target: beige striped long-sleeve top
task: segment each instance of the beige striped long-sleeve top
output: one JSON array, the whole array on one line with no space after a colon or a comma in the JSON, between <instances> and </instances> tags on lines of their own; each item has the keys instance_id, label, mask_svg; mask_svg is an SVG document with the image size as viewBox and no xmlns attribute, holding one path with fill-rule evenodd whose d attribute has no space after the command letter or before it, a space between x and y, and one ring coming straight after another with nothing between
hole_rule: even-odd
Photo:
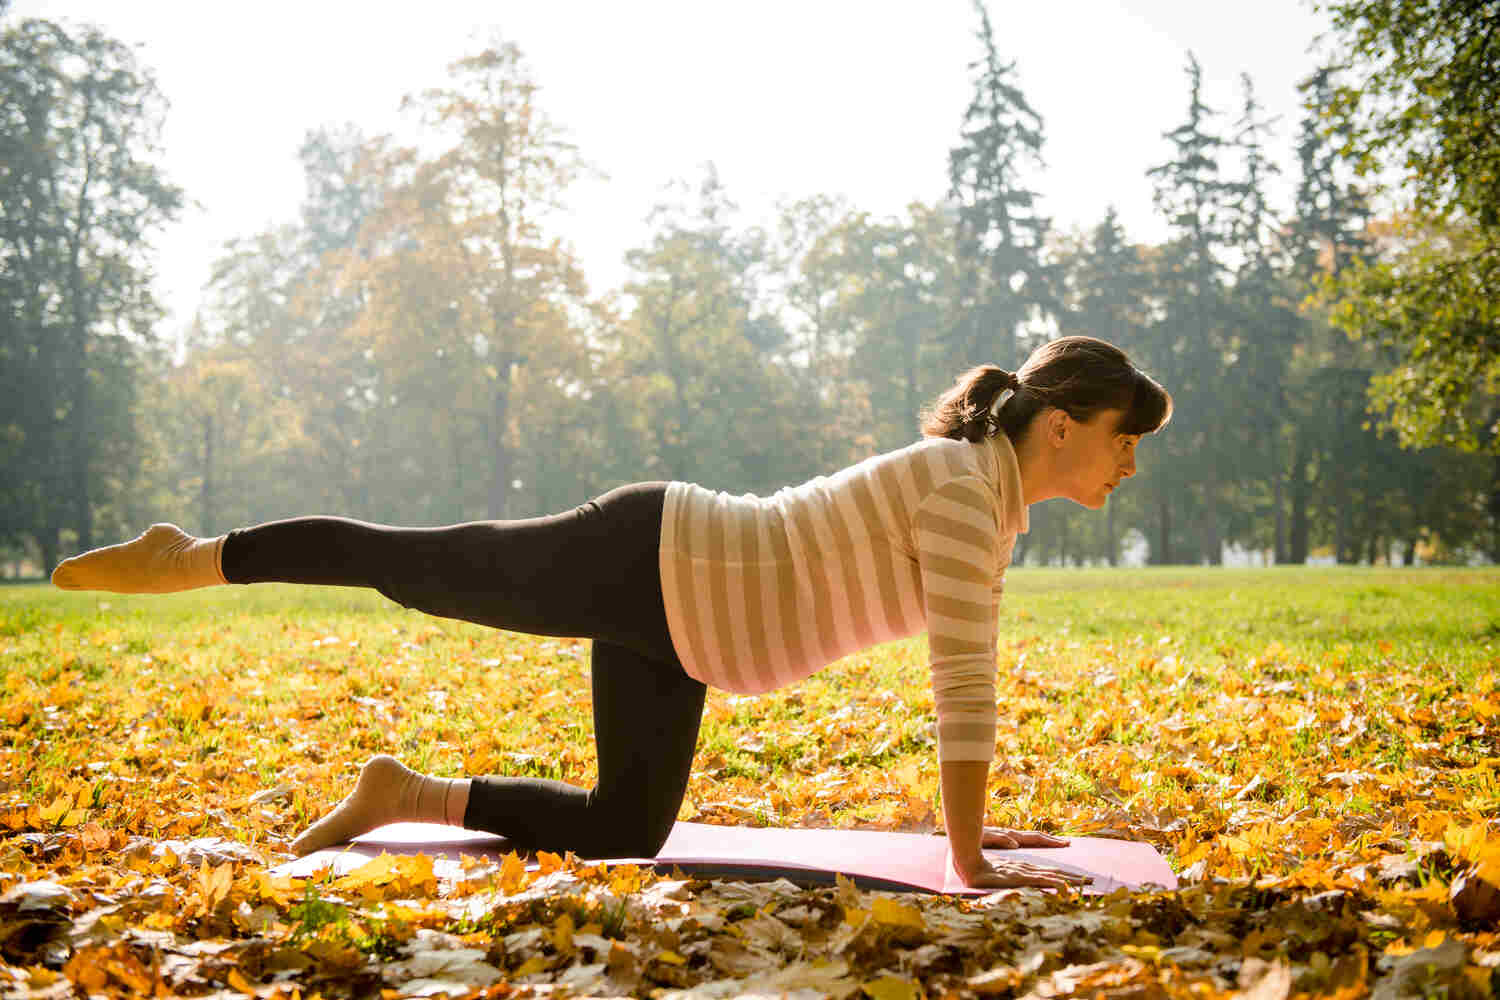
<instances>
[{"instance_id":1,"label":"beige striped long-sleeve top","mask_svg":"<svg viewBox=\"0 0 1500 1000\"><path fill-rule=\"evenodd\" d=\"M977 443L932 437L765 498L714 492L690 483L671 482L666 493L659 555L665 607L673 644L688 674L709 685L737 693L761 693L797 681L852 651L928 629L940 760L991 761L995 736L996 633L998 604L1017 533L1029 530L1016 456L1004 434Z\"/></svg>"}]
</instances>

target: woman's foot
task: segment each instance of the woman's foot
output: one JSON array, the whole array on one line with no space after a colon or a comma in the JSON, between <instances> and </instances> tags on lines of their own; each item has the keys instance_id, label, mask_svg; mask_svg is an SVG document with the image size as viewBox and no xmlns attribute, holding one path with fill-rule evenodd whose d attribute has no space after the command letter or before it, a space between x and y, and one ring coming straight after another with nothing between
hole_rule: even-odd
<instances>
[{"instance_id":1,"label":"woman's foot","mask_svg":"<svg viewBox=\"0 0 1500 1000\"><path fill-rule=\"evenodd\" d=\"M189 535L173 524L159 522L132 541L96 549L65 560L54 570L50 582L64 590L100 590L118 593L169 593L227 582L220 568L220 555L225 536L203 539Z\"/></svg>"},{"instance_id":2,"label":"woman's foot","mask_svg":"<svg viewBox=\"0 0 1500 1000\"><path fill-rule=\"evenodd\" d=\"M396 822L428 822L461 825L468 798L469 780L432 778L408 769L393 757L382 754L373 757L363 766L354 791L331 812L298 836L291 845L295 854L303 856L328 846L346 842L377 827Z\"/></svg>"}]
</instances>

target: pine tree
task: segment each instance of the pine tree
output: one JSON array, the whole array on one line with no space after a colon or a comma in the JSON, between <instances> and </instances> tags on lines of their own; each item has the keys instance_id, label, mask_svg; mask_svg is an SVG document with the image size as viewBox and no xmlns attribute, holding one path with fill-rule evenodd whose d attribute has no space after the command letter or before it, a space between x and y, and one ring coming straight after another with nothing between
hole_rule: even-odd
<instances>
[{"instance_id":1,"label":"pine tree","mask_svg":"<svg viewBox=\"0 0 1500 1000\"><path fill-rule=\"evenodd\" d=\"M1139 248L1129 243L1112 205L1101 222L1075 247L1065 250L1059 263L1065 290L1061 324L1067 333L1098 337L1119 346L1138 364L1148 367L1149 345L1144 335L1150 322L1152 278L1144 263ZM1100 555L1111 565L1118 563L1121 534L1127 524L1138 522L1143 526L1145 510L1141 491L1131 484L1110 496L1098 547L1103 551L1088 556ZM1086 512L1055 510L1032 527L1032 535L1065 517L1069 522L1069 538L1086 538L1089 525Z\"/></svg>"},{"instance_id":2,"label":"pine tree","mask_svg":"<svg viewBox=\"0 0 1500 1000\"><path fill-rule=\"evenodd\" d=\"M1296 445L1293 452L1290 562L1304 562L1308 555L1316 506L1311 502L1314 485L1325 502L1329 534L1337 563L1352 561L1350 475L1360 449L1363 391L1372 372L1367 354L1329 328L1325 315L1314 311L1299 320L1299 373L1289 382L1287 404L1295 422ZM1335 148L1340 135L1326 133L1320 124L1336 90L1336 69L1326 65L1315 70L1299 84L1306 107L1295 149L1300 170L1292 219L1286 229L1285 243L1291 260L1291 276L1302 295L1310 294L1323 274L1335 275L1369 251L1364 231L1370 214L1365 194L1349 179Z\"/></svg>"},{"instance_id":3,"label":"pine tree","mask_svg":"<svg viewBox=\"0 0 1500 1000\"><path fill-rule=\"evenodd\" d=\"M1173 146L1173 158L1147 171L1154 184L1154 202L1172 226L1173 238L1156 261L1160 314L1150 333L1149 358L1180 403L1170 434L1161 442L1165 454L1160 473L1153 475L1150 486L1158 519L1151 534L1151 561L1162 564L1192 553L1217 565L1224 540L1228 485L1235 471L1226 433L1232 418L1221 407L1228 354L1224 339L1226 266L1220 256L1229 239L1230 215L1225 203L1231 187L1220 178L1219 159L1226 143L1211 126L1216 113L1201 98L1201 66L1190 52L1188 58L1189 98L1186 121L1165 135Z\"/></svg>"},{"instance_id":4,"label":"pine tree","mask_svg":"<svg viewBox=\"0 0 1500 1000\"><path fill-rule=\"evenodd\" d=\"M958 210L957 251L962 276L956 316L950 331L951 365L957 369L990 361L1012 369L1028 354L1026 329L1054 307L1053 278L1041 254L1050 222L1037 210L1037 193L1024 185L1025 172L1042 167L1043 123L1015 80L1015 63L1002 63L995 45L990 20L982 0L975 0L982 55L971 67L975 74L975 93L964 115L960 143L949 153L949 196Z\"/></svg>"},{"instance_id":5,"label":"pine tree","mask_svg":"<svg viewBox=\"0 0 1500 1000\"><path fill-rule=\"evenodd\" d=\"M1274 122L1265 118L1248 73L1241 76L1242 105L1232 144L1243 166L1241 176L1227 185L1228 226L1233 250L1239 258L1228 305L1236 319L1228 327L1227 346L1233 359L1228 368L1228 388L1240 417L1226 430L1240 456L1240 503L1233 513L1236 539L1252 547L1270 547L1277 563L1286 561L1285 477L1287 428L1285 380L1300 329L1285 256L1275 237L1278 220L1268 201L1266 184L1281 171L1266 151Z\"/></svg>"}]
</instances>

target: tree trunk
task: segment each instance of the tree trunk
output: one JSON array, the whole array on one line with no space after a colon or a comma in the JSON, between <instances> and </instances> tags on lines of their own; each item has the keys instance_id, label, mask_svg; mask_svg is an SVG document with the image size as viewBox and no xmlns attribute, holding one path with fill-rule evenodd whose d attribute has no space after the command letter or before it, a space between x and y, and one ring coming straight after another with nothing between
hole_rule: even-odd
<instances>
[{"instance_id":1,"label":"tree trunk","mask_svg":"<svg viewBox=\"0 0 1500 1000\"><path fill-rule=\"evenodd\" d=\"M1206 543L1208 563L1213 566L1221 566L1223 561L1223 540L1220 515L1221 494L1216 477L1209 485L1207 506Z\"/></svg>"},{"instance_id":2,"label":"tree trunk","mask_svg":"<svg viewBox=\"0 0 1500 1000\"><path fill-rule=\"evenodd\" d=\"M1274 552L1274 562L1281 565L1287 561L1286 538L1286 523L1284 507L1283 488L1284 473L1279 456L1279 435L1274 421L1267 438L1272 475Z\"/></svg>"},{"instance_id":3,"label":"tree trunk","mask_svg":"<svg viewBox=\"0 0 1500 1000\"><path fill-rule=\"evenodd\" d=\"M1158 544L1155 550L1151 552L1151 563L1158 565L1167 565L1171 562L1170 543L1170 499L1163 495L1158 508Z\"/></svg>"},{"instance_id":4,"label":"tree trunk","mask_svg":"<svg viewBox=\"0 0 1500 1000\"><path fill-rule=\"evenodd\" d=\"M213 537L215 533L213 527L215 522L213 469L214 465L213 440L213 431L214 421L212 413L206 416L204 423L204 444L203 475L200 500L201 500L202 537Z\"/></svg>"},{"instance_id":5,"label":"tree trunk","mask_svg":"<svg viewBox=\"0 0 1500 1000\"><path fill-rule=\"evenodd\" d=\"M1403 555L1403 566L1412 566L1415 562L1418 539L1413 535L1407 542L1404 548Z\"/></svg>"},{"instance_id":6,"label":"tree trunk","mask_svg":"<svg viewBox=\"0 0 1500 1000\"><path fill-rule=\"evenodd\" d=\"M75 527L78 534L80 551L92 550L92 519L89 470L93 438L96 428L91 426L91 402L87 372L86 342L81 332L74 347L75 361L71 370L73 378L72 395L73 405L69 413L69 423L73 443L70 468L73 507L75 512Z\"/></svg>"},{"instance_id":7,"label":"tree trunk","mask_svg":"<svg viewBox=\"0 0 1500 1000\"><path fill-rule=\"evenodd\" d=\"M41 553L42 563L42 573L44 577L49 576L58 563L59 545L58 541L60 528L56 523L54 517L49 514L46 518L47 524L36 538L37 543Z\"/></svg>"},{"instance_id":8,"label":"tree trunk","mask_svg":"<svg viewBox=\"0 0 1500 1000\"><path fill-rule=\"evenodd\" d=\"M37 345L40 410L34 428L38 445L33 453L41 503L27 505L32 517L30 525L41 554L43 576L49 575L58 563L65 491L61 472L65 445L64 425L55 415L62 405L63 374L58 359L59 350L55 339L42 330L39 319L33 328L37 337Z\"/></svg>"},{"instance_id":9,"label":"tree trunk","mask_svg":"<svg viewBox=\"0 0 1500 1000\"><path fill-rule=\"evenodd\" d=\"M1112 499L1107 504L1106 526L1107 560L1110 567L1117 567L1118 555L1118 544L1115 527L1115 504Z\"/></svg>"},{"instance_id":10,"label":"tree trunk","mask_svg":"<svg viewBox=\"0 0 1500 1000\"><path fill-rule=\"evenodd\" d=\"M905 379L906 407L905 411L909 418L919 412L921 404L918 394L917 373L917 362L918 346L916 336L905 339L908 352Z\"/></svg>"},{"instance_id":11,"label":"tree trunk","mask_svg":"<svg viewBox=\"0 0 1500 1000\"><path fill-rule=\"evenodd\" d=\"M1491 523L1491 533L1490 558L1493 562L1500 563L1500 454L1496 454L1493 463L1493 478L1488 503L1488 511ZM1493 421L1500 421L1500 414L1492 414Z\"/></svg>"},{"instance_id":12,"label":"tree trunk","mask_svg":"<svg viewBox=\"0 0 1500 1000\"><path fill-rule=\"evenodd\" d=\"M507 515L511 476L512 456L506 440L507 433L512 361L503 357L497 367L499 374L496 380L489 434L489 442L493 459L492 470L488 500L488 518L493 519L505 519Z\"/></svg>"},{"instance_id":13,"label":"tree trunk","mask_svg":"<svg viewBox=\"0 0 1500 1000\"><path fill-rule=\"evenodd\" d=\"M1345 402L1341 384L1335 393L1335 447L1329 456L1333 477L1333 495L1335 530L1334 544L1335 560L1337 564L1344 564L1351 561L1349 531L1349 504L1348 500L1345 437Z\"/></svg>"},{"instance_id":14,"label":"tree trunk","mask_svg":"<svg viewBox=\"0 0 1500 1000\"><path fill-rule=\"evenodd\" d=\"M463 470L465 463L457 420L449 424L450 447L452 451L453 495L450 506L450 523L460 523L464 521L464 489Z\"/></svg>"},{"instance_id":15,"label":"tree trunk","mask_svg":"<svg viewBox=\"0 0 1500 1000\"><path fill-rule=\"evenodd\" d=\"M1306 434L1305 430L1298 428L1291 474L1291 520L1288 542L1288 561L1295 564L1303 564L1307 561L1309 544L1308 503L1309 487L1306 468L1308 460Z\"/></svg>"}]
</instances>

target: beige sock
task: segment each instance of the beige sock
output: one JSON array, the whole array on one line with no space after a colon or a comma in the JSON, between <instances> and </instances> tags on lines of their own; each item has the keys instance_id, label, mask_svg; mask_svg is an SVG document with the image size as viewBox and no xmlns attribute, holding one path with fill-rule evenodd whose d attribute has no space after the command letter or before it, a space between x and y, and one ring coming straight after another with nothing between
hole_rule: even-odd
<instances>
[{"instance_id":1,"label":"beige sock","mask_svg":"<svg viewBox=\"0 0 1500 1000\"><path fill-rule=\"evenodd\" d=\"M195 538L170 523L157 523L133 541L96 549L65 560L53 571L51 582L64 590L100 590L122 593L162 594L225 583L220 561L224 535L206 539Z\"/></svg>"},{"instance_id":2,"label":"beige sock","mask_svg":"<svg viewBox=\"0 0 1500 1000\"><path fill-rule=\"evenodd\" d=\"M362 769L354 791L333 810L298 836L292 843L293 852L301 857L324 847L345 842L376 827L395 822L425 822L461 825L468 800L470 779L445 779L430 777L408 769L393 757L382 754L371 758Z\"/></svg>"}]
</instances>

